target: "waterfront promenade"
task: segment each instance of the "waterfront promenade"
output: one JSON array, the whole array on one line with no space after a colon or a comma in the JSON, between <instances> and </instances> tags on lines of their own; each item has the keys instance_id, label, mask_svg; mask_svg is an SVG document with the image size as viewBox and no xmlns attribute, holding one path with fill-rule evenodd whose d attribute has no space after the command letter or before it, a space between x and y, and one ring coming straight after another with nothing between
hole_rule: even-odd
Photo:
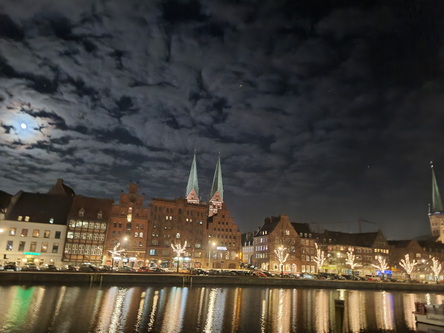
<instances>
[{"instance_id":1,"label":"waterfront promenade","mask_svg":"<svg viewBox=\"0 0 444 333\"><path fill-rule=\"evenodd\" d=\"M386 282L335 280L297 279L274 277L231 276L176 274L168 273L164 274L121 273L89 273L77 272L73 273L67 272L0 272L0 284L27 284L31 285L48 283L52 284L87 285L136 285L145 284L154 285L197 286L263 286L293 288L321 288L367 290L384 290L407 291L436 292L444 292L444 284L406 283Z\"/></svg>"}]
</instances>

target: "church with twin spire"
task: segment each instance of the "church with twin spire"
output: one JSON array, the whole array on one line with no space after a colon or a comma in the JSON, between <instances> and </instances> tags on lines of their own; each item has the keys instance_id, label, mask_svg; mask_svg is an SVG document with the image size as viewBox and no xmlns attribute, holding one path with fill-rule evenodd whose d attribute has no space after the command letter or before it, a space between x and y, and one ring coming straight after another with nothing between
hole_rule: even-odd
<instances>
[{"instance_id":1,"label":"church with twin spire","mask_svg":"<svg viewBox=\"0 0 444 333\"><path fill-rule=\"evenodd\" d=\"M185 196L174 199L153 198L149 204L148 227L148 234L146 254L146 262L150 265L155 264L161 266L170 267L178 264L171 261L174 255L172 246L185 246L186 250L178 267L183 268L202 268L206 269L217 268L229 269L238 268L241 261L241 234L223 199L223 182L220 156L218 156L209 198L207 202L202 200L200 196L196 153L194 153L186 189Z\"/></svg>"}]
</instances>

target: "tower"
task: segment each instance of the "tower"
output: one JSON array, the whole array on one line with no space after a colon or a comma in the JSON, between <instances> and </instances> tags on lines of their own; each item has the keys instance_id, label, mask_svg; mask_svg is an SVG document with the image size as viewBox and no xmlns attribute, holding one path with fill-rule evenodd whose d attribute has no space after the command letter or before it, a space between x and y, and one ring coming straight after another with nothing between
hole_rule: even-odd
<instances>
[{"instance_id":1,"label":"tower","mask_svg":"<svg viewBox=\"0 0 444 333\"><path fill-rule=\"evenodd\" d=\"M210 195L210 199L209 216L213 216L219 210L222 208L223 200L223 186L221 166L220 159L220 154L217 161L211 190Z\"/></svg>"},{"instance_id":2,"label":"tower","mask_svg":"<svg viewBox=\"0 0 444 333\"><path fill-rule=\"evenodd\" d=\"M194 155L192 164L188 180L185 197L189 204L190 203L199 204L200 200L199 199L199 190L197 174L196 153L194 150Z\"/></svg>"},{"instance_id":3,"label":"tower","mask_svg":"<svg viewBox=\"0 0 444 333\"><path fill-rule=\"evenodd\" d=\"M432 202L429 206L429 218L432 236L439 236L439 241L443 242L444 238L444 212L441 198L434 170L433 162L431 162L432 178Z\"/></svg>"}]
</instances>

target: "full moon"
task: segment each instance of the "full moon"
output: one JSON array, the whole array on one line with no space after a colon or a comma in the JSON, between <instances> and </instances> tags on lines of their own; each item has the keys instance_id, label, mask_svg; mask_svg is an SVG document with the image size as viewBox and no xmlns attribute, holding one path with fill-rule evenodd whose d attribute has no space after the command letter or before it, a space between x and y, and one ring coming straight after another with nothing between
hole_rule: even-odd
<instances>
[{"instance_id":1,"label":"full moon","mask_svg":"<svg viewBox=\"0 0 444 333\"><path fill-rule=\"evenodd\" d=\"M26 129L27 127L28 126L24 123L20 123L22 124L20 125L22 129Z\"/></svg>"}]
</instances>

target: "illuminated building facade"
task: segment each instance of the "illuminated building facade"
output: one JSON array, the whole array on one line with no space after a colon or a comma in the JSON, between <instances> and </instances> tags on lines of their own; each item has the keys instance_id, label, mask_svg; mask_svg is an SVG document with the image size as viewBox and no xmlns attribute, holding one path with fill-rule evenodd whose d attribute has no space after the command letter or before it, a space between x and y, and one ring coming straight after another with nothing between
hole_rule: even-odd
<instances>
[{"instance_id":1,"label":"illuminated building facade","mask_svg":"<svg viewBox=\"0 0 444 333\"><path fill-rule=\"evenodd\" d=\"M434 170L433 164L431 164L432 176L432 202L429 208L429 219L431 231L432 236L438 238L437 240L444 243L444 211L439 189Z\"/></svg>"},{"instance_id":2,"label":"illuminated building facade","mask_svg":"<svg viewBox=\"0 0 444 333\"><path fill-rule=\"evenodd\" d=\"M3 231L0 235L0 255L3 263L10 262L14 262L19 266L29 262L35 263L36 265L47 264L61 265L64 243L67 229L66 224L68 214L73 198L75 194L73 190L64 184L62 179L58 179L56 183L47 194L37 193L30 193L21 191L12 197L10 204L5 214L5 218L1 223L1 228Z\"/></svg>"},{"instance_id":3,"label":"illuminated building facade","mask_svg":"<svg viewBox=\"0 0 444 333\"><path fill-rule=\"evenodd\" d=\"M113 204L113 199L104 199L80 196L74 196L68 217L68 225L64 250L63 260L65 264L69 264L78 265L82 263L90 263L98 265L102 264L104 252L107 228L110 220L111 211Z\"/></svg>"},{"instance_id":4,"label":"illuminated building facade","mask_svg":"<svg viewBox=\"0 0 444 333\"><path fill-rule=\"evenodd\" d=\"M110 220L108 225L105 249L104 253L106 265L140 267L145 265L146 257L147 236L148 226L148 208L144 206L144 194L138 194L138 183L130 183L128 193L120 192L119 204L113 205Z\"/></svg>"},{"instance_id":5,"label":"illuminated building facade","mask_svg":"<svg viewBox=\"0 0 444 333\"><path fill-rule=\"evenodd\" d=\"M253 262L254 266L267 271L272 271L279 272L282 270L287 273L293 273L300 272L301 266L301 259L299 251L301 240L289 219L288 215L281 215L277 217L266 218L262 227L255 234L253 243L254 249L254 257ZM279 259L279 251L285 256L288 254L288 256L282 267Z\"/></svg>"}]
</instances>

